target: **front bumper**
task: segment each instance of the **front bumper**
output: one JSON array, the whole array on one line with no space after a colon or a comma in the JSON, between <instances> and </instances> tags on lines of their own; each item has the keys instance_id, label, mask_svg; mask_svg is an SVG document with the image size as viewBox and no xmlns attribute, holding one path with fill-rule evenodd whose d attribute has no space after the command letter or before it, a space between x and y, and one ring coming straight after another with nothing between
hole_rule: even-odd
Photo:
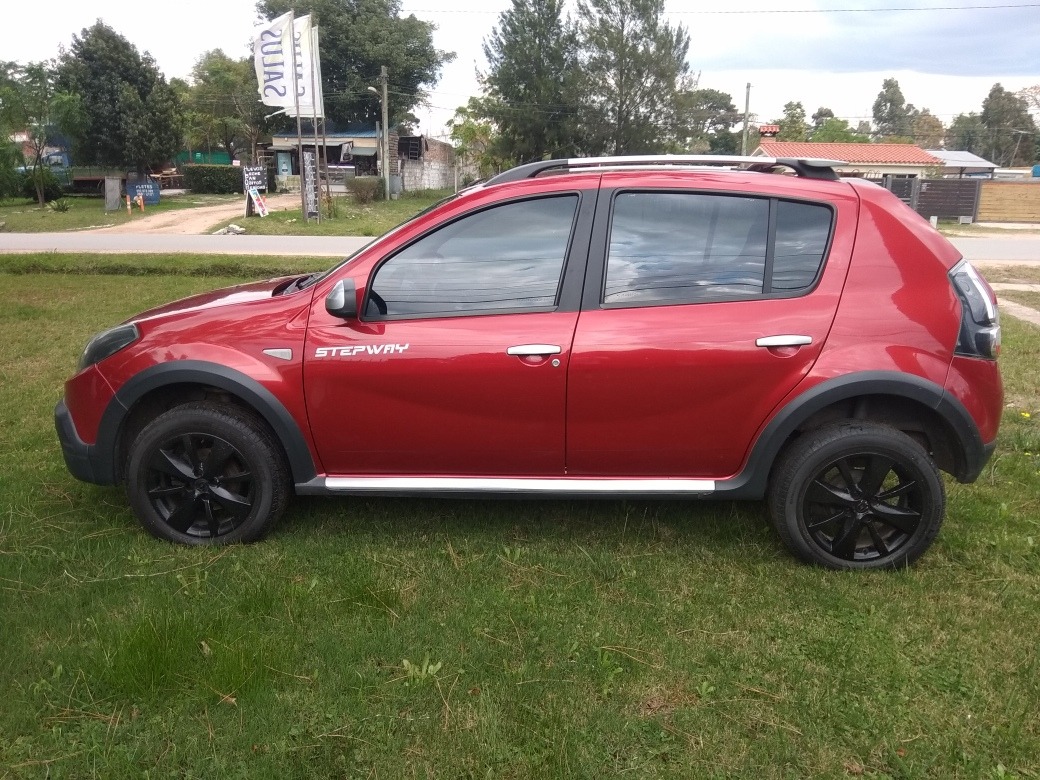
<instances>
[{"instance_id":1,"label":"front bumper","mask_svg":"<svg viewBox=\"0 0 1040 780\"><path fill-rule=\"evenodd\" d=\"M64 400L55 406L55 425L67 468L74 477L86 482L102 485L114 484L109 475L111 470L106 468L97 460L94 447L83 442L79 436Z\"/></svg>"}]
</instances>

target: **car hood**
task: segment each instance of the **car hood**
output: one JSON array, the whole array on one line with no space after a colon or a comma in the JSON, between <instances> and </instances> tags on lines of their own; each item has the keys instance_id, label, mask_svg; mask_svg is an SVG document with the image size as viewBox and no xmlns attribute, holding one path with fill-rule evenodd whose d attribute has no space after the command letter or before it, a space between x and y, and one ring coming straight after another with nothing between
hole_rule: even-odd
<instances>
[{"instance_id":1,"label":"car hood","mask_svg":"<svg viewBox=\"0 0 1040 780\"><path fill-rule=\"evenodd\" d=\"M144 311L131 318L127 322L139 321L174 314L180 314L269 299L286 287L289 282L299 277L282 277L218 289L185 298Z\"/></svg>"}]
</instances>

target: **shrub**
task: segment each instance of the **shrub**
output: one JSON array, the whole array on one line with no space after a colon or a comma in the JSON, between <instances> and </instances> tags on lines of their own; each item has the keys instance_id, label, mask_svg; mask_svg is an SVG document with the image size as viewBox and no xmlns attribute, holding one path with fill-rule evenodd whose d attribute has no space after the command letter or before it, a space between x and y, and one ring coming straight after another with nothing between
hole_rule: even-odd
<instances>
[{"instance_id":1,"label":"shrub","mask_svg":"<svg viewBox=\"0 0 1040 780\"><path fill-rule=\"evenodd\" d=\"M34 176L42 177L45 202L55 201L63 197L64 191L62 186L52 171L47 168L40 168L35 173L31 170L24 173L21 185L21 191L24 197L33 201L37 201L37 191Z\"/></svg>"},{"instance_id":2,"label":"shrub","mask_svg":"<svg viewBox=\"0 0 1040 780\"><path fill-rule=\"evenodd\" d=\"M234 166L201 164L184 166L184 182L186 188L197 194L220 194L243 193L243 184L241 168Z\"/></svg>"},{"instance_id":3,"label":"shrub","mask_svg":"<svg viewBox=\"0 0 1040 780\"><path fill-rule=\"evenodd\" d=\"M50 202L50 207L54 212L65 213L70 210L70 204L68 200L64 198L61 198Z\"/></svg>"},{"instance_id":4,"label":"shrub","mask_svg":"<svg viewBox=\"0 0 1040 780\"><path fill-rule=\"evenodd\" d=\"M347 181L347 187L354 199L356 203L361 204L371 203L377 196L381 189L382 180L375 177L356 177Z\"/></svg>"},{"instance_id":5,"label":"shrub","mask_svg":"<svg viewBox=\"0 0 1040 780\"><path fill-rule=\"evenodd\" d=\"M17 167L23 163L23 156L17 146L12 143L7 143L4 138L0 136L0 198L14 197L21 192L21 175L17 172Z\"/></svg>"}]
</instances>

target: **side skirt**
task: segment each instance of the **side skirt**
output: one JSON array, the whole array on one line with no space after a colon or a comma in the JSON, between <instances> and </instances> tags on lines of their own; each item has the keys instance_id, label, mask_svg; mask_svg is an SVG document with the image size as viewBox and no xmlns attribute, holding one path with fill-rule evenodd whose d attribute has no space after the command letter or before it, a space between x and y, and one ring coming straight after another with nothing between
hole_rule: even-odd
<instances>
[{"instance_id":1,"label":"side skirt","mask_svg":"<svg viewBox=\"0 0 1040 780\"><path fill-rule=\"evenodd\" d=\"M710 496L716 492L716 483L712 480L641 478L499 478L490 477L470 478L445 477L321 477L296 485L296 493L303 495L375 495L392 496L425 495L462 497L475 496L553 497L557 496L580 497L600 497L693 498Z\"/></svg>"}]
</instances>

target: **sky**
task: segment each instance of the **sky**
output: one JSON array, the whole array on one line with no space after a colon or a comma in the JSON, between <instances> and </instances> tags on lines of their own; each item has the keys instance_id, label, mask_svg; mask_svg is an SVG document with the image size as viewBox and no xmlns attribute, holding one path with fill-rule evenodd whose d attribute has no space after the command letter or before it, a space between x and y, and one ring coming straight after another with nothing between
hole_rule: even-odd
<instances>
[{"instance_id":1,"label":"sky","mask_svg":"<svg viewBox=\"0 0 1040 780\"><path fill-rule=\"evenodd\" d=\"M689 65L700 86L728 92L743 111L746 84L750 83L751 113L762 123L781 117L785 102L801 101L808 116L823 105L854 125L871 117L871 108L885 78L896 77L907 102L930 111L948 125L957 114L978 111L993 84L999 82L1010 92L1040 83L1040 1L988 0L732 0L718 5L698 0L664 0L668 22L685 26L691 37ZM166 76L186 78L200 54L219 47L232 56L245 56L258 18L253 0L151 0L146 5L118 0L48 0L44 14L33 3L4 0L4 23L0 28L0 60L31 61L51 58L79 32L99 18L142 50L150 53ZM510 0L402 0L404 14L412 13L437 25L434 46L456 54L455 61L444 67L440 81L429 90L428 106L415 109L423 133L441 137L455 109L479 91L476 72L486 68L482 45Z\"/></svg>"}]
</instances>

